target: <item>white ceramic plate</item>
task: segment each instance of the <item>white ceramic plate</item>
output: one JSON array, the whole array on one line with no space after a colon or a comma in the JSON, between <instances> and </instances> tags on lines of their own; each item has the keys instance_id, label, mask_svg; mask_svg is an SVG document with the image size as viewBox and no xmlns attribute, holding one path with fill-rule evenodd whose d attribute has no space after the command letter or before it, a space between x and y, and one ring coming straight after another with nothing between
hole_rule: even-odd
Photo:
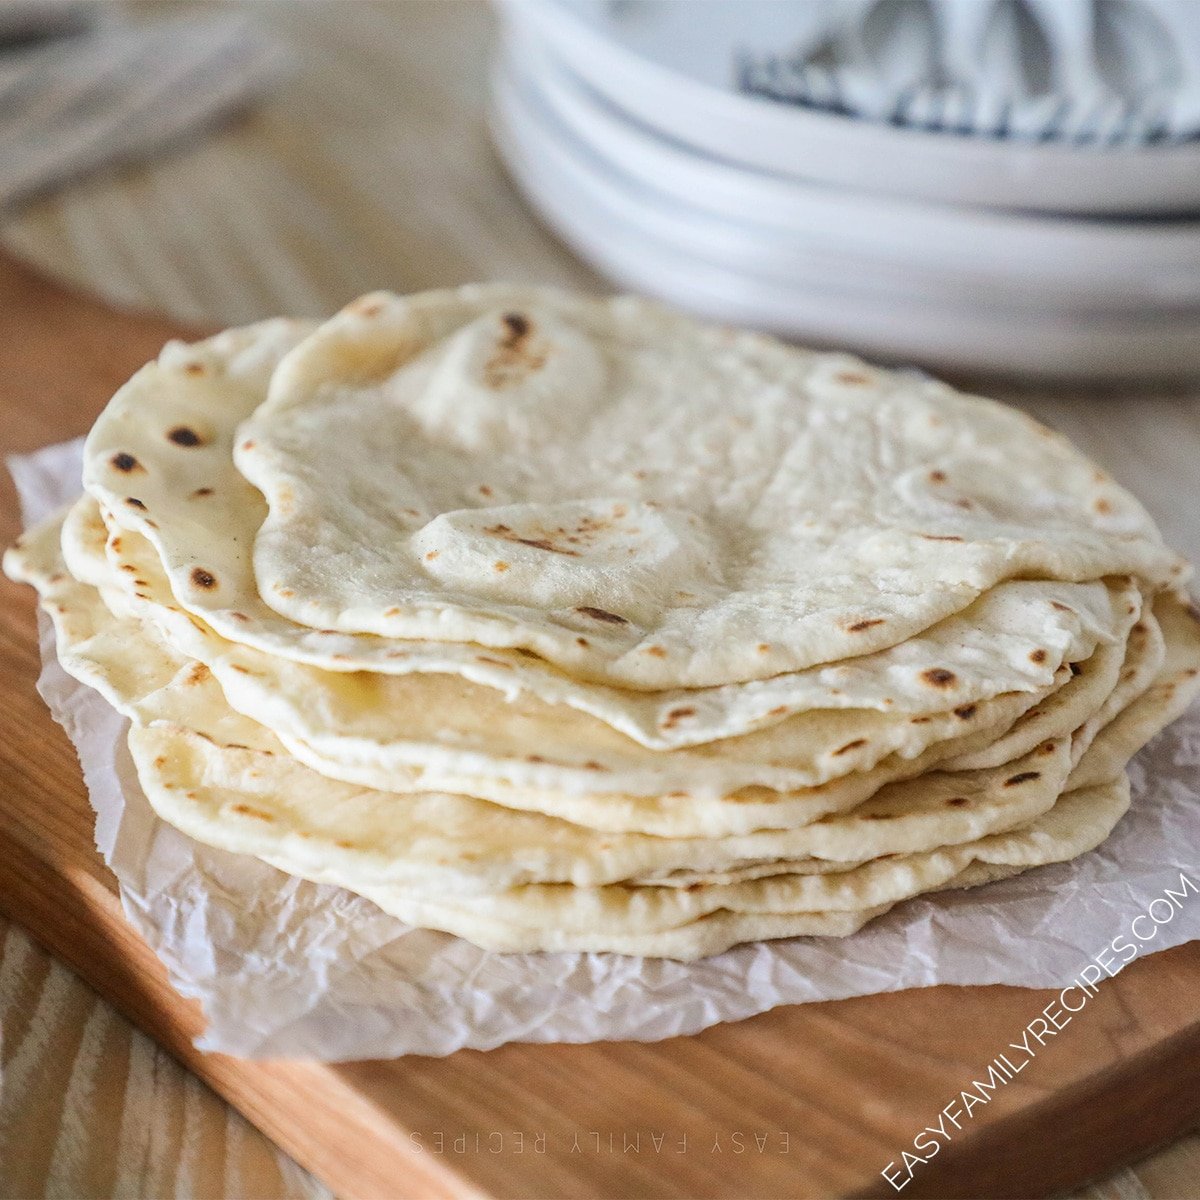
<instances>
[{"instance_id":1,"label":"white ceramic plate","mask_svg":"<svg viewBox=\"0 0 1200 1200\"><path fill-rule=\"evenodd\" d=\"M691 39L656 37L647 27L664 1L626 0L616 4L558 0L495 0L507 23L541 40L573 71L613 104L648 127L719 158L762 170L857 190L992 207L1078 213L1132 214L1200 211L1200 142L1111 149L990 139L901 128L788 105L740 93L687 66L701 62L702 29ZM658 59L647 56L658 47Z\"/></svg>"},{"instance_id":2,"label":"white ceramic plate","mask_svg":"<svg viewBox=\"0 0 1200 1200\"><path fill-rule=\"evenodd\" d=\"M976 300L1023 305L1047 303L1078 312L1129 310L1144 305L1159 309L1200 307L1200 221L1119 222L994 212L853 193L769 175L715 160L666 140L637 125L575 79L535 45L518 35L505 47L505 72L528 97L537 130L558 125L547 141L574 142L580 152L591 152L614 179L642 192L640 202L647 219L684 223L689 214L700 236L719 243L736 229L755 247L768 272L832 257L838 272L856 264L883 284L888 277L901 277L903 289L945 297L956 293Z\"/></svg>"},{"instance_id":3,"label":"white ceramic plate","mask_svg":"<svg viewBox=\"0 0 1200 1200\"><path fill-rule=\"evenodd\" d=\"M1200 310L1139 318L1133 315L1082 318L1051 309L1009 313L979 304L948 304L883 295L844 276L841 286L769 278L699 256L662 237L650 234L618 200L602 175L558 170L544 134L538 132L537 116L512 82L497 72L492 116L493 136L515 180L547 223L574 249L625 288L647 293L707 316L826 344L849 346L892 361L915 360L940 367L1049 378L1124 381L1170 378L1200 372Z\"/></svg>"}]
</instances>

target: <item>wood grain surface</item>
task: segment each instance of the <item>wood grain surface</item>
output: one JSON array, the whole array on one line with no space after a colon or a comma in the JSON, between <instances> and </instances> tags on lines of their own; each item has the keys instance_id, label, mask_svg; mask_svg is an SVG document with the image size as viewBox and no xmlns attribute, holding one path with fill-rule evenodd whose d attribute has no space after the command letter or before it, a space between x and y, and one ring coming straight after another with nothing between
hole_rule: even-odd
<instances>
[{"instance_id":1,"label":"wood grain surface","mask_svg":"<svg viewBox=\"0 0 1200 1200\"><path fill-rule=\"evenodd\" d=\"M94 852L75 756L31 689L36 669L30 597L6 584L0 595L0 862L0 904L294 1155L347 1195L819 1195L879 1191L878 1171L991 1054L1019 1031L1049 997L1013 989L950 989L787 1010L655 1046L532 1047L330 1069L283 1063L253 1069L191 1050L199 1014L173 996L146 949L124 926ZM371 287L416 288L498 276L595 287L596 279L535 225L502 175L487 145L481 112L487 15L475 4L264 5L261 15L295 48L301 68L285 92L250 119L152 164L92 179L29 208L4 226L3 239L24 257L118 301L169 314L174 320L125 320L6 267L0 277L0 410L8 453L83 431L114 387L181 322L208 327L280 312L320 313ZM322 1195L321 1187L10 927L0 957L0 1193L16 1195ZM1017 1079L972 1138L943 1155L919 1194L1002 1196L1061 1192L1196 1124L1198 954L1195 945L1139 964L1113 982L1065 1037ZM1200 418L1189 394L1103 398L1025 393L1018 402L1071 435L1146 499L1174 542L1199 560ZM1200 1195L1200 1152L1193 1137L1147 1166L1087 1189L1095 1198ZM690 1134L686 1153L625 1152L622 1136L658 1130ZM789 1137L752 1161L733 1158L731 1136L737 1130ZM0 536L14 532L11 486L0 482ZM455 1153L460 1134L484 1139ZM521 1155L511 1134L528 1135Z\"/></svg>"}]
</instances>

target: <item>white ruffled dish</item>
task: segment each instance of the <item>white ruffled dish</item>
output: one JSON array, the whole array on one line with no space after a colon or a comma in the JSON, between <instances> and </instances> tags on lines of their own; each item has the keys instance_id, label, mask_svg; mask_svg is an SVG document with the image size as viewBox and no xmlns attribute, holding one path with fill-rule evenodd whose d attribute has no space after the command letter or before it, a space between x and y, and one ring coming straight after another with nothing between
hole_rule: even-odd
<instances>
[{"instance_id":1,"label":"white ruffled dish","mask_svg":"<svg viewBox=\"0 0 1200 1200\"><path fill-rule=\"evenodd\" d=\"M741 93L700 67L714 53L705 43L725 36L729 53L735 48L732 38L752 19L771 20L772 8L749 3L700 37L667 39L648 32L646 4L600 4L583 0L496 0L507 25L535 40L608 102L661 137L672 138L698 152L750 168L842 188L952 203L1064 213L1145 215L1200 211L1200 141L1181 141L1112 147L958 135L859 119Z\"/></svg>"},{"instance_id":2,"label":"white ruffled dish","mask_svg":"<svg viewBox=\"0 0 1200 1200\"><path fill-rule=\"evenodd\" d=\"M496 72L493 111L494 137L514 178L543 218L577 251L620 284L710 316L821 342L851 345L878 356L1009 374L1130 381L1184 375L1200 370L1199 242L1190 223L1144 229L892 205L856 195L810 188L793 211L792 228L760 224L758 206L745 202L753 222L712 211L713 203L736 204L736 188L750 185L727 168L695 155L694 170L710 174L688 176L678 147L665 147L674 164L661 170L656 191L635 174L654 175L652 156L631 171L629 154L622 153L618 165L597 153L599 125L634 143L610 118L593 119L593 134L585 144L567 124L581 109L547 100L547 75L531 86L519 56ZM776 197L775 215L786 210L785 181L769 180ZM720 186L705 187L702 179L723 179L734 191L720 200ZM1064 231L1089 242L1083 251L1061 238ZM876 222L854 208L865 203L880 211ZM1011 237L1034 243L1014 252ZM981 234L990 221L1005 231ZM1037 232L1050 223L1054 236Z\"/></svg>"}]
</instances>

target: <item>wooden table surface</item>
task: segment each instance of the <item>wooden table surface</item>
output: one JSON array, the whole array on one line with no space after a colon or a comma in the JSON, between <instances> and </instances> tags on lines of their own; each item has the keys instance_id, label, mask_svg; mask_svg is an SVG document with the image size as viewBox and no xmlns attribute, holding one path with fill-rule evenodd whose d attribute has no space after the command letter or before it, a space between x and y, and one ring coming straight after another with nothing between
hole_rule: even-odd
<instances>
[{"instance_id":1,"label":"wooden table surface","mask_svg":"<svg viewBox=\"0 0 1200 1200\"><path fill-rule=\"evenodd\" d=\"M142 167L95 177L33 204L0 225L4 245L38 266L108 298L203 326L231 324L273 313L322 314L374 286L411 290L480 278L507 278L595 288L599 281L532 220L493 157L483 123L488 16L480 5L463 0L328 3L264 4L260 15L295 51L298 69L288 84L252 116ZM322 1196L323 1188L16 928L0 920L0 1196ZM1194 394L1101 397L1028 392L1009 396L1070 435L1145 499L1175 545L1200 562L1200 402ZM1200 1196L1200 1137L1193 1136L1080 1195L1126 1200ZM33 415L15 443L36 446L38 423ZM0 502L11 513L11 491L5 482Z\"/></svg>"}]
</instances>

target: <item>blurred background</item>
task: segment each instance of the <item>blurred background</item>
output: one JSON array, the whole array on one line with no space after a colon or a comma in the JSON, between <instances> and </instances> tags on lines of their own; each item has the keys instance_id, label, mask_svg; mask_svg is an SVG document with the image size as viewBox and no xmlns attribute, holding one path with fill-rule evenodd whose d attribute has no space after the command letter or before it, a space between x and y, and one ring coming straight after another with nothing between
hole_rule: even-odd
<instances>
[{"instance_id":1,"label":"blurred background","mask_svg":"<svg viewBox=\"0 0 1200 1200\"><path fill-rule=\"evenodd\" d=\"M1119 473L1136 460L1139 489L1174 542L1191 546L1199 475L1194 390L1200 356L1200 0L500 0L229 0L223 3L0 0L0 244L15 257L118 304L168 315L200 331L278 314L325 315L368 289L418 290L484 278L646 292L716 318L976 378L1088 383L1083 390L1026 386L1019 399ZM0 1195L326 1197L328 1193L19 930L0 920ZM1079 1194L1102 1200L1197 1195L1200 1135Z\"/></svg>"},{"instance_id":2,"label":"blurred background","mask_svg":"<svg viewBox=\"0 0 1200 1200\"><path fill-rule=\"evenodd\" d=\"M275 0L227 3L0 0L0 237L20 255L123 303L152 307L199 325L230 324L277 312L323 314L373 286L412 290L488 277L639 290L713 317L820 343L852 346L878 358L1009 377L1137 382L1191 377L1200 372L1200 9L1194 0L500 0L490 8L467 0Z\"/></svg>"}]
</instances>

